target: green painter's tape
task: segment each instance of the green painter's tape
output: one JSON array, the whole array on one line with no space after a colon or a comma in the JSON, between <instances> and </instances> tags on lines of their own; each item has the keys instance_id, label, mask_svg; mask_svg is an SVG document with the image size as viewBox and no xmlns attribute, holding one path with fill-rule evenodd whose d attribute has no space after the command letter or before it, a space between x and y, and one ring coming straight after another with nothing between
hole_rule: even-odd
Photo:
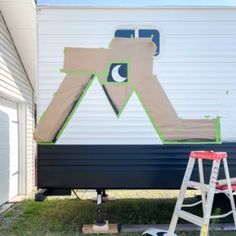
<instances>
[{"instance_id":1,"label":"green painter's tape","mask_svg":"<svg viewBox=\"0 0 236 236\"><path fill-rule=\"evenodd\" d=\"M137 90L133 87L133 89L139 100L146 114L149 118L149 119L151 122L159 137L163 143L165 142L164 139L164 134L161 132L156 124L154 119L151 114L150 114L143 101L140 94L139 94Z\"/></svg>"},{"instance_id":2,"label":"green painter's tape","mask_svg":"<svg viewBox=\"0 0 236 236\"><path fill-rule=\"evenodd\" d=\"M128 103L129 100L133 94L133 92L131 89L130 93L127 98L120 110L118 114L116 114L118 119L119 117L120 119L120 117Z\"/></svg>"},{"instance_id":3,"label":"green painter's tape","mask_svg":"<svg viewBox=\"0 0 236 236\"><path fill-rule=\"evenodd\" d=\"M220 118L218 115L215 119L215 132L216 140L214 141L192 141L188 140L184 141L165 141L165 144L220 144L222 143L221 138L221 133Z\"/></svg>"},{"instance_id":4,"label":"green painter's tape","mask_svg":"<svg viewBox=\"0 0 236 236\"><path fill-rule=\"evenodd\" d=\"M37 145L54 145L56 143L54 142L37 142Z\"/></svg>"},{"instance_id":5,"label":"green painter's tape","mask_svg":"<svg viewBox=\"0 0 236 236\"><path fill-rule=\"evenodd\" d=\"M130 70L130 65L131 61L129 60L127 61L120 61L116 62L112 61L113 62L108 63L108 68L105 73L94 73L81 71L75 70L77 71L69 71L61 70L61 72L63 72L67 74L74 74L87 75L91 76L91 78L88 84L69 115L66 120L55 139L57 141L61 136L81 102L94 81L96 77L99 82L101 86L108 84L115 84L111 82L104 82L99 78L102 77L107 78L109 71L110 65L113 63L127 63L128 65L128 81L122 83L128 84L131 86L131 91L124 103L124 104L118 113L115 110L113 106L112 107L117 118L119 119L124 110L127 105L130 98L135 93L140 102L145 112L152 124L158 136L164 145L165 144L220 144L221 142L220 118L219 116L216 118L215 123L215 130L216 140L214 141L190 141L192 140L186 141L188 140L182 141L167 141L166 142L164 133L160 131L160 130L154 119L148 110L143 101L141 96L136 89L131 83ZM37 144L53 144L56 142L41 142ZM156 79L155 75L152 79ZM117 83L117 85L121 84L121 83Z\"/></svg>"},{"instance_id":6,"label":"green painter's tape","mask_svg":"<svg viewBox=\"0 0 236 236\"><path fill-rule=\"evenodd\" d=\"M95 74L90 72L85 71L75 70L66 70L62 69L59 71L68 75L75 75L77 74L82 75L86 75L90 76L91 74ZM101 75L99 76L105 75L104 72L96 72L97 75Z\"/></svg>"},{"instance_id":7,"label":"green painter's tape","mask_svg":"<svg viewBox=\"0 0 236 236\"><path fill-rule=\"evenodd\" d=\"M218 143L222 143L221 136L221 129L220 116L217 116L215 121L216 135L216 142Z\"/></svg>"},{"instance_id":8,"label":"green painter's tape","mask_svg":"<svg viewBox=\"0 0 236 236\"><path fill-rule=\"evenodd\" d=\"M43 112L39 119L40 122L44 117L45 115L45 112Z\"/></svg>"},{"instance_id":9,"label":"green painter's tape","mask_svg":"<svg viewBox=\"0 0 236 236\"><path fill-rule=\"evenodd\" d=\"M111 61L108 62L106 72L104 74L105 78L107 78L109 74L109 72L111 65L115 63L116 64L127 64L127 68L128 72L127 77L128 77L126 82L119 82L121 83L113 82L106 82L104 83L111 84L125 84L130 82L131 74L130 70L131 71L130 65L131 67L131 60L129 59L127 60Z\"/></svg>"},{"instance_id":10,"label":"green painter's tape","mask_svg":"<svg viewBox=\"0 0 236 236\"><path fill-rule=\"evenodd\" d=\"M99 71L91 73L91 71L72 70L68 70L60 69L60 72L64 73L68 75L73 74L88 75L95 74L100 76L101 78L103 75L105 79L108 76L110 67L112 63L126 63L128 67L128 80L129 82L130 74L130 68L131 60L129 59L125 60L113 61L108 61L105 72L97 72ZM111 83L113 82L109 82L107 83ZM123 82L126 83L128 82Z\"/></svg>"},{"instance_id":11,"label":"green painter's tape","mask_svg":"<svg viewBox=\"0 0 236 236\"><path fill-rule=\"evenodd\" d=\"M78 100L76 104L67 118L66 121L60 130L58 134L55 139L56 140L58 140L60 137L62 133L70 121L76 110L78 106L79 106L83 99L85 95L89 89L93 82L95 77L95 75L93 74L88 84L82 94Z\"/></svg>"},{"instance_id":12,"label":"green painter's tape","mask_svg":"<svg viewBox=\"0 0 236 236\"><path fill-rule=\"evenodd\" d=\"M165 141L164 144L181 144L179 145L184 144L220 144L223 142L219 141L215 140L217 141Z\"/></svg>"},{"instance_id":13,"label":"green painter's tape","mask_svg":"<svg viewBox=\"0 0 236 236\"><path fill-rule=\"evenodd\" d=\"M62 134L66 127L70 121L72 117L76 111L78 107L82 101L84 97L94 81L95 81L95 78L97 78L101 86L103 85L97 74L93 74L93 76L89 82L86 88L81 96L78 100L72 111L66 120L66 121L61 129L58 134L56 138L56 140L58 140ZM132 90L124 103L123 107L122 108L117 114L114 109L114 112L117 118L119 118L124 110L130 98L133 93L133 91Z\"/></svg>"}]
</instances>

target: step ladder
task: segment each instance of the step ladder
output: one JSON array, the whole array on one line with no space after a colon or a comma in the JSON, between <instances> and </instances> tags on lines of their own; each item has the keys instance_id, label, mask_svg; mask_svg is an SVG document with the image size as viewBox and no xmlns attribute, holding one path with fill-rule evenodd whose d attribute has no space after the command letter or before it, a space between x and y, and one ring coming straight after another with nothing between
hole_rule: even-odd
<instances>
[{"instance_id":1,"label":"step ladder","mask_svg":"<svg viewBox=\"0 0 236 236\"><path fill-rule=\"evenodd\" d=\"M223 152L203 151L192 151L190 156L183 180L181 188L176 204L175 208L169 228L168 232L168 236L173 236L175 231L178 219L181 218L189 222L201 227L200 236L207 236L209 229L209 224L211 219L222 218L227 216L233 214L234 223L236 228L236 214L235 205L229 172L227 161L227 153ZM215 193L225 193L229 198L232 210L227 213L221 215L211 216L212 208ZM192 204L183 204L183 203L187 188L197 189L201 191L201 196L202 200ZM203 160L213 161L209 184L205 184L204 177ZM197 216L182 209L182 207L193 207L199 204L202 204L203 212L203 217ZM222 185L218 185L218 176L221 160L223 163L226 180L222 182L226 183L224 188ZM195 163L195 161L198 161L199 178L200 182L192 181L190 180L191 176Z\"/></svg>"}]
</instances>

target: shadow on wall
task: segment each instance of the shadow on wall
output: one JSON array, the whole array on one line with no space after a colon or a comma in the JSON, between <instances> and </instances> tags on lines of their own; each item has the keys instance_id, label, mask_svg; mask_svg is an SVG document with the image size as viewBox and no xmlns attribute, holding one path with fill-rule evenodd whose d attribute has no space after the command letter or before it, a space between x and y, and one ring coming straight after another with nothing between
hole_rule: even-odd
<instances>
[{"instance_id":1,"label":"shadow on wall","mask_svg":"<svg viewBox=\"0 0 236 236\"><path fill-rule=\"evenodd\" d=\"M0 205L1 205L8 201L9 197L9 181L10 155L10 136L9 138L10 130L9 117L5 112L1 111L0 112Z\"/></svg>"}]
</instances>

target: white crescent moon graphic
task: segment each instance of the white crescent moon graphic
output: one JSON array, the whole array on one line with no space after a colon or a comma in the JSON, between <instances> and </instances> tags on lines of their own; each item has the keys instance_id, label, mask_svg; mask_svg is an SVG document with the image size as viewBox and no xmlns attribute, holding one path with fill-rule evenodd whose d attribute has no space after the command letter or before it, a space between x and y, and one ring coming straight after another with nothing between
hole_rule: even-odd
<instances>
[{"instance_id":1,"label":"white crescent moon graphic","mask_svg":"<svg viewBox=\"0 0 236 236\"><path fill-rule=\"evenodd\" d=\"M122 77L119 73L119 69L121 66L122 65L117 65L112 69L112 73L111 74L113 79L117 82L123 82L128 79L126 78L128 77Z\"/></svg>"}]
</instances>

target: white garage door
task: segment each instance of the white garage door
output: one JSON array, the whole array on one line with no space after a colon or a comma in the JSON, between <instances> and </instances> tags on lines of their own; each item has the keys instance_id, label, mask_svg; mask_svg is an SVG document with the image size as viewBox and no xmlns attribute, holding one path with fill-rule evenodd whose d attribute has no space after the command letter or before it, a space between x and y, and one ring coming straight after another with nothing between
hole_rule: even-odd
<instances>
[{"instance_id":1,"label":"white garage door","mask_svg":"<svg viewBox=\"0 0 236 236\"><path fill-rule=\"evenodd\" d=\"M0 205L4 203L10 199L18 194L19 169L19 165L18 142L18 119L17 104L4 99L0 98Z\"/></svg>"}]
</instances>

